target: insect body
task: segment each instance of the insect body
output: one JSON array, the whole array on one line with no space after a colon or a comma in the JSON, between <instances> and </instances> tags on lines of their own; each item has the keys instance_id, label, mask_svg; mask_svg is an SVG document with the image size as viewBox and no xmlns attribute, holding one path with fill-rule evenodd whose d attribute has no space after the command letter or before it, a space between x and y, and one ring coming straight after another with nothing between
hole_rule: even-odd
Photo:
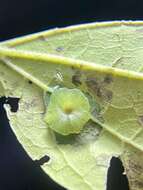
<instances>
[{"instance_id":1,"label":"insect body","mask_svg":"<svg viewBox=\"0 0 143 190\"><path fill-rule=\"evenodd\" d=\"M80 132L84 125L90 118L90 106L87 98L81 91L77 89L60 88L54 90L50 98L49 104L45 115L45 121L50 128L54 130L54 131L63 135L67 135L71 134L78 133Z\"/></svg>"}]
</instances>

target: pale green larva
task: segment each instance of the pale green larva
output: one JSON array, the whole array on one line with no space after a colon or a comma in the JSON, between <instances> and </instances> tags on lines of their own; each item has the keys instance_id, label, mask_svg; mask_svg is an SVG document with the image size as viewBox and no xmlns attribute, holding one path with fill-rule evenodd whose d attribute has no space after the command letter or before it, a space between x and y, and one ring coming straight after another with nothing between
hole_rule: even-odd
<instances>
[{"instance_id":1,"label":"pale green larva","mask_svg":"<svg viewBox=\"0 0 143 190\"><path fill-rule=\"evenodd\" d=\"M59 133L63 135L67 135L71 134L78 133L80 132L84 125L90 118L90 106L87 97L78 89L58 88L60 89L55 89L51 95L48 107L45 116L45 121L50 128L56 132Z\"/></svg>"}]
</instances>

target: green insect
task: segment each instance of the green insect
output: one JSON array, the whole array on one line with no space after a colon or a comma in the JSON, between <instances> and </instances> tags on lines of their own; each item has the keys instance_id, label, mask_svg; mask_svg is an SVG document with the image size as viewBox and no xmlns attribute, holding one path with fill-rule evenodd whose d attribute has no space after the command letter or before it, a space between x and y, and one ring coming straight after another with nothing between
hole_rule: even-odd
<instances>
[{"instance_id":1,"label":"green insect","mask_svg":"<svg viewBox=\"0 0 143 190\"><path fill-rule=\"evenodd\" d=\"M78 133L80 132L84 125L90 118L90 107L88 99L79 89L78 89L59 88L54 90L50 97L50 99L45 116L45 121L50 128L56 132L59 133L63 135L67 135L71 134Z\"/></svg>"}]
</instances>

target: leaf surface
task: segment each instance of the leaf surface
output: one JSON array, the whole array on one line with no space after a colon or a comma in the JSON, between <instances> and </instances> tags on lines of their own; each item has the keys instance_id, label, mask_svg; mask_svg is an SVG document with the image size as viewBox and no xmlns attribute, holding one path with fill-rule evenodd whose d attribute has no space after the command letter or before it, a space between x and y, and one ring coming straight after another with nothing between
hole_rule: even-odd
<instances>
[{"instance_id":1,"label":"leaf surface","mask_svg":"<svg viewBox=\"0 0 143 190\"><path fill-rule=\"evenodd\" d=\"M111 159L114 155L118 157L122 160L128 179L131 190L143 190L143 167L143 97L143 76L142 72L143 68L143 22L112 22L87 24L61 29L56 29L0 43L0 96L13 97L20 98L18 111L15 113L10 111L9 106L5 105L11 126L19 141L33 160L39 159L46 155L50 156L50 161L45 163L41 166L45 172L57 182L68 189L75 190L101 190L106 189L107 178L107 174ZM49 95L56 86L71 88L79 88L88 98L91 105L92 119L84 127L81 133L77 135L62 136L55 133L47 127L44 118L46 107L49 101Z\"/></svg>"}]
</instances>

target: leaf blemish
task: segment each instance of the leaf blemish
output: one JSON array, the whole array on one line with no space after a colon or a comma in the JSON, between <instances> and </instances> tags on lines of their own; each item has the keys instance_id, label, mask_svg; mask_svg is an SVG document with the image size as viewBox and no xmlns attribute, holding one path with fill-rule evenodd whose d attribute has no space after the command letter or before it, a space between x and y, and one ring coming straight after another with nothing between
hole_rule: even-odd
<instances>
[{"instance_id":1,"label":"leaf blemish","mask_svg":"<svg viewBox=\"0 0 143 190\"><path fill-rule=\"evenodd\" d=\"M96 96L108 102L108 101L112 101L111 100L113 96L113 95L112 91L109 90L105 88L104 81L103 82L99 82L96 78L87 78L86 81L87 87L93 91L94 93L95 91Z\"/></svg>"},{"instance_id":2,"label":"leaf blemish","mask_svg":"<svg viewBox=\"0 0 143 190\"><path fill-rule=\"evenodd\" d=\"M101 95L104 96L105 100L107 101L111 101L111 100L113 96L113 95L112 91L105 89L103 94Z\"/></svg>"},{"instance_id":3,"label":"leaf blemish","mask_svg":"<svg viewBox=\"0 0 143 190\"><path fill-rule=\"evenodd\" d=\"M142 115L138 117L138 121L141 126L143 126L143 115Z\"/></svg>"},{"instance_id":4,"label":"leaf blemish","mask_svg":"<svg viewBox=\"0 0 143 190\"><path fill-rule=\"evenodd\" d=\"M130 181L130 183L131 187L135 187L132 189L136 189L141 190L143 188L142 175L141 175L143 170L142 163L141 164L141 159L140 155L137 154L136 157L137 155L138 159L137 161L136 158L129 157L131 158L128 161L128 163L126 167L126 172L129 177Z\"/></svg>"},{"instance_id":5,"label":"leaf blemish","mask_svg":"<svg viewBox=\"0 0 143 190\"><path fill-rule=\"evenodd\" d=\"M86 143L94 141L98 140L99 137L102 130L101 126L98 125L91 121L90 121L86 123L83 129L79 135L77 135L77 140L79 144L88 144Z\"/></svg>"},{"instance_id":6,"label":"leaf blemish","mask_svg":"<svg viewBox=\"0 0 143 190\"><path fill-rule=\"evenodd\" d=\"M104 83L109 84L114 81L113 80L113 79L111 75L107 75L106 77L105 75L104 82Z\"/></svg>"},{"instance_id":7,"label":"leaf blemish","mask_svg":"<svg viewBox=\"0 0 143 190\"><path fill-rule=\"evenodd\" d=\"M97 91L97 96L102 99L108 102L112 100L113 95L112 91L109 90L104 88L99 88Z\"/></svg>"},{"instance_id":8,"label":"leaf blemish","mask_svg":"<svg viewBox=\"0 0 143 190\"><path fill-rule=\"evenodd\" d=\"M136 187L141 188L139 189L143 188L143 182L138 180L135 180L134 182Z\"/></svg>"},{"instance_id":9,"label":"leaf blemish","mask_svg":"<svg viewBox=\"0 0 143 190\"><path fill-rule=\"evenodd\" d=\"M33 82L29 80L28 83L30 84L34 83Z\"/></svg>"},{"instance_id":10,"label":"leaf blemish","mask_svg":"<svg viewBox=\"0 0 143 190\"><path fill-rule=\"evenodd\" d=\"M136 160L131 160L130 158L129 163L129 167L125 169L131 171L131 169L133 173L136 174L140 175L143 170L143 167L139 164L134 161Z\"/></svg>"},{"instance_id":11,"label":"leaf blemish","mask_svg":"<svg viewBox=\"0 0 143 190\"><path fill-rule=\"evenodd\" d=\"M40 39L38 40L44 41L48 41L48 40L44 35L40 35L38 38Z\"/></svg>"},{"instance_id":12,"label":"leaf blemish","mask_svg":"<svg viewBox=\"0 0 143 190\"><path fill-rule=\"evenodd\" d=\"M77 86L82 84L81 79L80 81L81 77L81 73L82 72L79 71L75 72L75 73L72 77L72 83Z\"/></svg>"},{"instance_id":13,"label":"leaf blemish","mask_svg":"<svg viewBox=\"0 0 143 190\"><path fill-rule=\"evenodd\" d=\"M87 78L86 81L87 86L92 90L95 91L96 94L98 94L98 92L100 88L100 87L99 83L98 83L96 78Z\"/></svg>"},{"instance_id":14,"label":"leaf blemish","mask_svg":"<svg viewBox=\"0 0 143 190\"><path fill-rule=\"evenodd\" d=\"M57 52L61 52L65 49L64 48L60 46L56 48L56 49Z\"/></svg>"}]
</instances>

